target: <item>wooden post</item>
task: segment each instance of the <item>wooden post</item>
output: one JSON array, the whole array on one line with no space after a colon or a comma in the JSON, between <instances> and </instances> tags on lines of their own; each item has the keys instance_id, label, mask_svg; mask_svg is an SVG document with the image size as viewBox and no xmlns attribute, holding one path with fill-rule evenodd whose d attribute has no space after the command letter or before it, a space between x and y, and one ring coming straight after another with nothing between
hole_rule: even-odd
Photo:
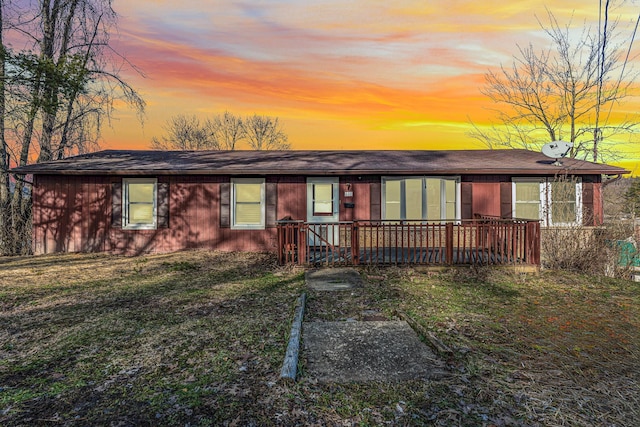
<instances>
[{"instance_id":1,"label":"wooden post","mask_svg":"<svg viewBox=\"0 0 640 427\"><path fill-rule=\"evenodd\" d=\"M541 262L541 243L540 224L539 220L533 223L534 245L534 261L533 259L535 265L540 266Z\"/></svg>"},{"instance_id":2,"label":"wooden post","mask_svg":"<svg viewBox=\"0 0 640 427\"><path fill-rule=\"evenodd\" d=\"M278 261L280 265L284 265L283 250L283 246L284 244L282 236L283 234L283 224L278 224L277 227L277 235L278 257Z\"/></svg>"},{"instance_id":3,"label":"wooden post","mask_svg":"<svg viewBox=\"0 0 640 427\"><path fill-rule=\"evenodd\" d=\"M540 248L541 244L540 239L540 223L537 221L529 221L526 226L526 234L525 241L526 239L527 257L527 262L534 265L539 266L541 261L540 256Z\"/></svg>"},{"instance_id":4,"label":"wooden post","mask_svg":"<svg viewBox=\"0 0 640 427\"><path fill-rule=\"evenodd\" d=\"M351 243L352 261L354 265L359 265L359 239L358 230L359 228L357 222L353 222L351 225Z\"/></svg>"},{"instance_id":5,"label":"wooden post","mask_svg":"<svg viewBox=\"0 0 640 427\"><path fill-rule=\"evenodd\" d=\"M303 223L299 223L297 233L298 231L298 240L297 245L298 249L297 254L297 263L300 265L306 263L306 250L308 242L306 229L308 228L308 225Z\"/></svg>"},{"instance_id":6,"label":"wooden post","mask_svg":"<svg viewBox=\"0 0 640 427\"><path fill-rule=\"evenodd\" d=\"M445 263L451 265L453 262L453 248L454 228L452 222L447 222L445 226L445 248L446 246L445 252L446 254L445 259Z\"/></svg>"},{"instance_id":7,"label":"wooden post","mask_svg":"<svg viewBox=\"0 0 640 427\"><path fill-rule=\"evenodd\" d=\"M280 378L284 380L295 381L297 373L298 358L302 328L302 322L304 314L306 294L302 293L297 302L295 313L288 345L282 367Z\"/></svg>"}]
</instances>

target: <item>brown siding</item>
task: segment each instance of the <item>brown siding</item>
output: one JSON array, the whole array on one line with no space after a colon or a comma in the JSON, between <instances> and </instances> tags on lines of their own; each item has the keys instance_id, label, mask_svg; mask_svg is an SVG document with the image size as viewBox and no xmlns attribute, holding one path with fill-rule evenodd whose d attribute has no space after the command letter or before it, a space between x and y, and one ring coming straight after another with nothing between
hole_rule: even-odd
<instances>
[{"instance_id":1,"label":"brown siding","mask_svg":"<svg viewBox=\"0 0 640 427\"><path fill-rule=\"evenodd\" d=\"M277 212L277 220L289 217L293 220L306 220L306 179L303 177L280 177L278 181L277 190L277 197L278 201Z\"/></svg>"},{"instance_id":2,"label":"brown siding","mask_svg":"<svg viewBox=\"0 0 640 427\"><path fill-rule=\"evenodd\" d=\"M355 193L353 187L353 177L349 177L343 180L340 180L338 194L339 202L339 221L354 221L354 208L347 208L345 204L350 203L354 203L354 197L345 197L346 192L350 191Z\"/></svg>"},{"instance_id":3,"label":"brown siding","mask_svg":"<svg viewBox=\"0 0 640 427\"><path fill-rule=\"evenodd\" d=\"M372 200L374 204L378 204L381 197L380 188L381 178L378 176L365 176L341 178L339 195L340 201L340 221L371 220ZM345 191L352 191L353 197L345 197ZM350 208L345 207L345 203L353 203L354 207ZM374 210L380 208L374 207Z\"/></svg>"},{"instance_id":4,"label":"brown siding","mask_svg":"<svg viewBox=\"0 0 640 427\"><path fill-rule=\"evenodd\" d=\"M592 183L593 189L593 200L592 204L593 216L593 225L601 225L604 221L603 197L602 192L602 185L601 181L596 183Z\"/></svg>"},{"instance_id":5,"label":"brown siding","mask_svg":"<svg viewBox=\"0 0 640 427\"><path fill-rule=\"evenodd\" d=\"M39 254L66 251L104 251L116 253L135 254L154 252L167 252L190 248L261 251L275 250L276 228L261 230L237 230L220 228L220 187L228 182L228 177L213 177L203 176L160 178L159 182L168 184L169 198L168 213L168 228L159 228L155 230L125 230L112 226L113 205L112 207L113 183L120 179L85 176L70 177L41 175L37 178L34 188L34 203L33 244L34 252Z\"/></svg>"},{"instance_id":6,"label":"brown siding","mask_svg":"<svg viewBox=\"0 0 640 427\"><path fill-rule=\"evenodd\" d=\"M92 176L59 176L39 175L34 179L33 226L33 251L38 254L65 251L104 251L116 253L135 254L150 252L169 252L189 248L199 248L223 250L276 251L276 227L268 227L264 230L237 230L230 228L221 228L229 200L228 193L230 176L159 176L158 181L168 192L167 227L154 230L123 230L118 220L114 221L113 217L119 217L117 200L113 204L121 178ZM463 176L461 186L461 206L463 218L471 218L474 212L506 216L511 215L511 188L510 177L483 177L482 182L476 183L475 177ZM344 177L340 182L341 220L374 220L381 218L381 185L380 176ZM294 220L306 220L306 179L303 175L268 178L269 194L267 203L277 219L289 217ZM586 215L592 211L596 223L602 222L601 184L599 180L583 178L583 206ZM353 193L354 208L344 208L347 185ZM274 218L272 212L267 220L270 226Z\"/></svg>"},{"instance_id":7,"label":"brown siding","mask_svg":"<svg viewBox=\"0 0 640 427\"><path fill-rule=\"evenodd\" d=\"M511 203L512 193L512 189L511 176L503 175L463 175L461 186L461 200L462 218L467 219L472 218L474 214L484 214L504 217L509 218L512 216L512 207Z\"/></svg>"},{"instance_id":8,"label":"brown siding","mask_svg":"<svg viewBox=\"0 0 640 427\"><path fill-rule=\"evenodd\" d=\"M601 225L603 222L603 216L602 184L600 179L594 179L594 177L583 177L582 187L583 219L584 225Z\"/></svg>"},{"instance_id":9,"label":"brown siding","mask_svg":"<svg viewBox=\"0 0 640 427\"><path fill-rule=\"evenodd\" d=\"M381 200L381 176L363 176L361 177L357 177L353 182L354 199L353 200L355 204L354 211L354 220L367 220L378 219L371 216L372 212L371 209L372 201ZM371 185L376 185L378 189L371 189Z\"/></svg>"},{"instance_id":10,"label":"brown siding","mask_svg":"<svg viewBox=\"0 0 640 427\"><path fill-rule=\"evenodd\" d=\"M483 183L472 183L472 209L474 214L497 216L500 216L500 183L485 182Z\"/></svg>"}]
</instances>

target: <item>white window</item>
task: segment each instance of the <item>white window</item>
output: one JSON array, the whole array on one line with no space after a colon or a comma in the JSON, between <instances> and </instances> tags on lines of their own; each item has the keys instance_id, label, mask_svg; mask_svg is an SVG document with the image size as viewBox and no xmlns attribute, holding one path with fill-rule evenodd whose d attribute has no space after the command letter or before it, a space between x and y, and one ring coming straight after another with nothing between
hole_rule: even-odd
<instances>
[{"instance_id":1,"label":"white window","mask_svg":"<svg viewBox=\"0 0 640 427\"><path fill-rule=\"evenodd\" d=\"M382 177L382 188L383 219L390 220L455 220L460 218L459 205L459 180L455 178L427 177Z\"/></svg>"},{"instance_id":2,"label":"white window","mask_svg":"<svg viewBox=\"0 0 640 427\"><path fill-rule=\"evenodd\" d=\"M333 216L334 208L333 204L334 200L333 194L334 192L333 183L314 183L312 187L312 196L313 216Z\"/></svg>"},{"instance_id":3,"label":"white window","mask_svg":"<svg viewBox=\"0 0 640 427\"><path fill-rule=\"evenodd\" d=\"M518 178L513 181L513 214L515 218L540 220L543 226L563 226L580 224L582 220L582 185L579 179Z\"/></svg>"},{"instance_id":4,"label":"white window","mask_svg":"<svg viewBox=\"0 0 640 427\"><path fill-rule=\"evenodd\" d=\"M154 178L123 178L123 207L122 226L126 229L157 229L157 180Z\"/></svg>"},{"instance_id":5,"label":"white window","mask_svg":"<svg viewBox=\"0 0 640 427\"><path fill-rule=\"evenodd\" d=\"M232 180L232 207L231 212L232 228L245 229L265 229L265 180L260 178L238 178Z\"/></svg>"}]
</instances>

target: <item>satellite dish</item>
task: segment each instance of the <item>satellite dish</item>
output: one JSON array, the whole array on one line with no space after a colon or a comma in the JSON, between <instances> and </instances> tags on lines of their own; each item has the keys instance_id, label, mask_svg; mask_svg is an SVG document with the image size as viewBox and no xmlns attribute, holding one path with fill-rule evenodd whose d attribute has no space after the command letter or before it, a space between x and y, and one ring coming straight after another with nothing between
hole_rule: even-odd
<instances>
[{"instance_id":1,"label":"satellite dish","mask_svg":"<svg viewBox=\"0 0 640 427\"><path fill-rule=\"evenodd\" d=\"M558 159L564 158L569 152L573 146L573 143L562 141L554 141L544 145L542 148L542 153L546 156L557 160L553 164L559 166L563 164Z\"/></svg>"}]
</instances>

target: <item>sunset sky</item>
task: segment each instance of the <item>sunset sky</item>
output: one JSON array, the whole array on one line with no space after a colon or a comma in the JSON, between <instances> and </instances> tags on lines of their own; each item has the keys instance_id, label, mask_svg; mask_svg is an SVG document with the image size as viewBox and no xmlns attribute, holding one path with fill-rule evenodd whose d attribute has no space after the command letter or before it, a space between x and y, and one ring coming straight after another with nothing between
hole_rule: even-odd
<instances>
[{"instance_id":1,"label":"sunset sky","mask_svg":"<svg viewBox=\"0 0 640 427\"><path fill-rule=\"evenodd\" d=\"M134 113L120 107L112 128L104 130L104 148L149 148L151 137L160 137L165 121L176 114L195 114L203 119L227 110L238 115L258 113L280 118L293 149L450 149L485 148L468 136L470 120L482 126L495 117L490 100L480 93L488 69L510 64L519 44L547 48L549 39L542 34L537 19L547 23L545 5L549 7L563 26L571 21L577 29L587 23L597 25L598 0L436 1L418 0L314 1L135 0L113 2L119 17L120 34L114 38L115 47L145 74L144 78L128 70L124 75L141 92L148 104L144 125L139 124ZM640 0L634 0L613 12L621 18L620 30L630 32L640 9ZM635 136L624 167L640 170L640 135ZM640 91L625 102L624 111L640 115ZM640 41L635 42L635 68L640 70Z\"/></svg>"}]
</instances>

